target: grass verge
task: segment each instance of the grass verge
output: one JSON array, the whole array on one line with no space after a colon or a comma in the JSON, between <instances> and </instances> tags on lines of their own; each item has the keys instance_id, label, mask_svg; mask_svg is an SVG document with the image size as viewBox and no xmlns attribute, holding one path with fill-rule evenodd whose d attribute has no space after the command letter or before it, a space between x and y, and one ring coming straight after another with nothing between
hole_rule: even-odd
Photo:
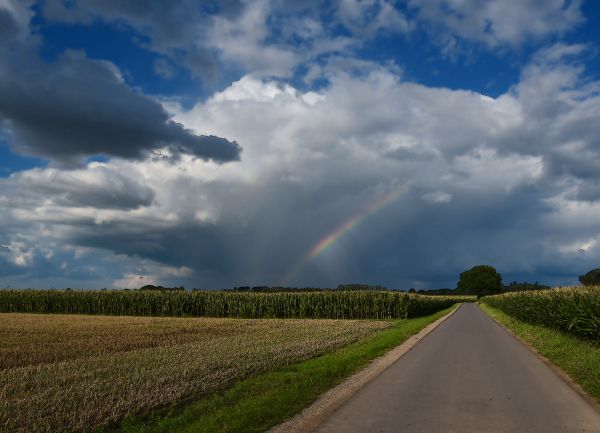
<instances>
[{"instance_id":1,"label":"grass verge","mask_svg":"<svg viewBox=\"0 0 600 433\"><path fill-rule=\"evenodd\" d=\"M583 389L596 403L600 404L600 347L591 342L582 340L574 336L539 325L534 325L522 322L497 309L481 303L480 307L487 313L506 327L530 345L539 353L547 358L566 373L575 382L580 385Z\"/></svg>"},{"instance_id":2,"label":"grass verge","mask_svg":"<svg viewBox=\"0 0 600 433\"><path fill-rule=\"evenodd\" d=\"M319 395L338 384L371 361L404 341L428 325L451 311L452 307L429 316L399 321L392 327L377 333L363 340L319 357L281 368L238 382L230 388L192 402L176 413L170 413L161 417L157 416L145 421L127 419L122 428L123 433L195 432L243 433L262 432L290 418L317 399Z\"/></svg>"}]
</instances>

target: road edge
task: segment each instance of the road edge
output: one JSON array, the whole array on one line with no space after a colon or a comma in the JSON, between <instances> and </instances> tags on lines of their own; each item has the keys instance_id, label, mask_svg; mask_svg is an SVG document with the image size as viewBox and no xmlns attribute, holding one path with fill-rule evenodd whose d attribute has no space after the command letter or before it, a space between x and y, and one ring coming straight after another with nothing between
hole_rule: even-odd
<instances>
[{"instance_id":1,"label":"road edge","mask_svg":"<svg viewBox=\"0 0 600 433\"><path fill-rule=\"evenodd\" d=\"M554 363L548 358L542 354L532 345L521 337L516 334L509 328L492 316L482 308L479 303L476 303L478 307L482 311L492 320L514 338L522 344L535 356L544 364L548 367L566 384L599 413L600 413L600 404L592 397L570 376L564 370Z\"/></svg>"},{"instance_id":2,"label":"road edge","mask_svg":"<svg viewBox=\"0 0 600 433\"><path fill-rule=\"evenodd\" d=\"M323 393L316 401L292 418L271 428L267 433L309 433L313 431L324 421L368 383L397 361L408 352L419 342L458 310L462 305L462 303L451 311L425 327L420 331L386 353L370 362L368 366L354 374L340 384Z\"/></svg>"}]
</instances>

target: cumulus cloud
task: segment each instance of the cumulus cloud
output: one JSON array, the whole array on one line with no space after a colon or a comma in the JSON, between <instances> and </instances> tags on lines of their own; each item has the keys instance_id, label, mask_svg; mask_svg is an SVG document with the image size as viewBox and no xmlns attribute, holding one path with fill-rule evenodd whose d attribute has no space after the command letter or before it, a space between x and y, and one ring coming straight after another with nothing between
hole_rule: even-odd
<instances>
[{"instance_id":1,"label":"cumulus cloud","mask_svg":"<svg viewBox=\"0 0 600 433\"><path fill-rule=\"evenodd\" d=\"M168 106L176 121L190 130L244 141L244 159L237 164L219 165L183 154L175 164L160 159L115 159L67 172L60 168L35 169L0 180L1 244L20 242L19 254L26 254L32 243L57 243L90 249L89 256L110 252L129 259L129 267L119 265L104 284L131 284L140 276L166 284L218 287L251 284L308 284L327 285L362 280L403 287L452 286L463 269L485 262L495 264L500 271L512 270L507 279L540 277L551 283L568 283L598 260L597 178L598 144L598 83L583 78L584 69L564 56L548 55L524 68L520 83L495 99L473 92L429 87L405 81L395 69L377 68L359 75L330 70L330 85L317 92L299 90L290 85L248 75L190 109ZM300 267L294 279L284 280L318 241L389 194L397 192L398 199L362 221L315 260ZM3 251L9 272L31 268L43 256L38 252L17 266L15 257ZM31 233L34 227L42 235L35 240L15 237L17 232ZM148 264L143 270L135 267L136 260ZM85 199L97 195L97 207ZM55 179L51 187L42 187L47 179ZM100 192L113 191L113 198Z\"/></svg>"},{"instance_id":2,"label":"cumulus cloud","mask_svg":"<svg viewBox=\"0 0 600 433\"><path fill-rule=\"evenodd\" d=\"M239 159L240 147L237 143L215 137L208 137L194 134L172 120L159 102L129 87L124 81L117 67L110 62L88 59L83 53L70 51L52 63L48 64L33 58L22 59L6 56L7 61L0 66L0 117L4 131L8 131L13 148L22 153L38 156L65 163L75 163L86 157L98 155L115 156L126 158L145 158L152 150L166 147L175 158L184 153L207 159L223 162Z\"/></svg>"}]
</instances>

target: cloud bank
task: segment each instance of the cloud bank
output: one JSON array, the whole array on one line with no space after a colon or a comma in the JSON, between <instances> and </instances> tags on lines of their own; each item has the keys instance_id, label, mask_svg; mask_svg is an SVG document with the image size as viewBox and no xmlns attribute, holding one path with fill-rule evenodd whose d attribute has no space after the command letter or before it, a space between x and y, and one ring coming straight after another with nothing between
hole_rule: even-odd
<instances>
[{"instance_id":1,"label":"cloud bank","mask_svg":"<svg viewBox=\"0 0 600 433\"><path fill-rule=\"evenodd\" d=\"M589 45L560 42L543 43L575 29L583 20L579 1L474 2L405 2L401 7L383 0L330 2L323 8L313 2L261 1L252 2L218 1L203 3L180 1L175 8L163 2L46 1L40 13L51 23L122 25L139 36L138 44L157 55L151 72L167 81L176 80L182 69L216 87L189 107L176 98L149 95L134 85L116 63L92 58L83 51L66 50L53 59L43 59L30 24L32 10L26 2L0 2L0 39L9 47L0 52L0 115L2 131L14 152L42 157L49 165L17 172L0 179L0 277L4 285L104 287L157 284L215 288L263 284L318 285L363 282L402 288L453 287L460 272L479 263L492 263L508 279L536 279L553 284L570 283L600 260L600 124L600 82L591 77L581 60L591 51ZM444 56L468 44L492 51L541 44L521 67L518 81L494 98L472 90L431 87L405 77L400 63L359 56L361 48L390 35L410 39L425 26ZM238 75L220 86L214 83L234 72ZM310 258L316 246L328 244L319 254Z\"/></svg>"},{"instance_id":2,"label":"cloud bank","mask_svg":"<svg viewBox=\"0 0 600 433\"><path fill-rule=\"evenodd\" d=\"M559 57L550 66L543 55L523 70L521 81L507 93L493 99L474 92L432 88L405 81L392 71L377 70L366 76L335 75L326 91L302 92L291 86L247 76L188 110L170 105L175 121L190 129L245 142L244 160L223 166L185 156L175 165L158 158L135 160L124 158L92 163L74 172L52 167L15 174L2 182L3 218L26 233L37 227L36 245L4 228L2 244L21 242L17 253L2 252L7 266L35 265L40 243L57 238L69 245L113 252L120 256L139 257L173 269L190 269L182 279L211 287L241 284L277 284L317 242L386 193L401 191L398 199L362 222L315 260L307 263L290 284L331 284L362 279L400 287L450 285L460 270L487 261L518 276L542 275L557 282L568 281L598 259L598 172L598 83L581 79L583 70Z\"/></svg>"}]
</instances>

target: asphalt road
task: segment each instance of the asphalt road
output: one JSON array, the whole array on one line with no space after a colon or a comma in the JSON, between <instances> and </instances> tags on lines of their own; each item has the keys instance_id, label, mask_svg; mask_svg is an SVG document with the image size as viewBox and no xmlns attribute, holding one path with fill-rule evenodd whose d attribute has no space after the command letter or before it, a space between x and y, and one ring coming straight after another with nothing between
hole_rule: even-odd
<instances>
[{"instance_id":1,"label":"asphalt road","mask_svg":"<svg viewBox=\"0 0 600 433\"><path fill-rule=\"evenodd\" d=\"M362 389L330 417L316 432L323 433L555 433L588 432L600 433L600 413L561 380L555 373L505 330L498 325L474 304L464 304L456 312L400 359Z\"/></svg>"}]
</instances>

